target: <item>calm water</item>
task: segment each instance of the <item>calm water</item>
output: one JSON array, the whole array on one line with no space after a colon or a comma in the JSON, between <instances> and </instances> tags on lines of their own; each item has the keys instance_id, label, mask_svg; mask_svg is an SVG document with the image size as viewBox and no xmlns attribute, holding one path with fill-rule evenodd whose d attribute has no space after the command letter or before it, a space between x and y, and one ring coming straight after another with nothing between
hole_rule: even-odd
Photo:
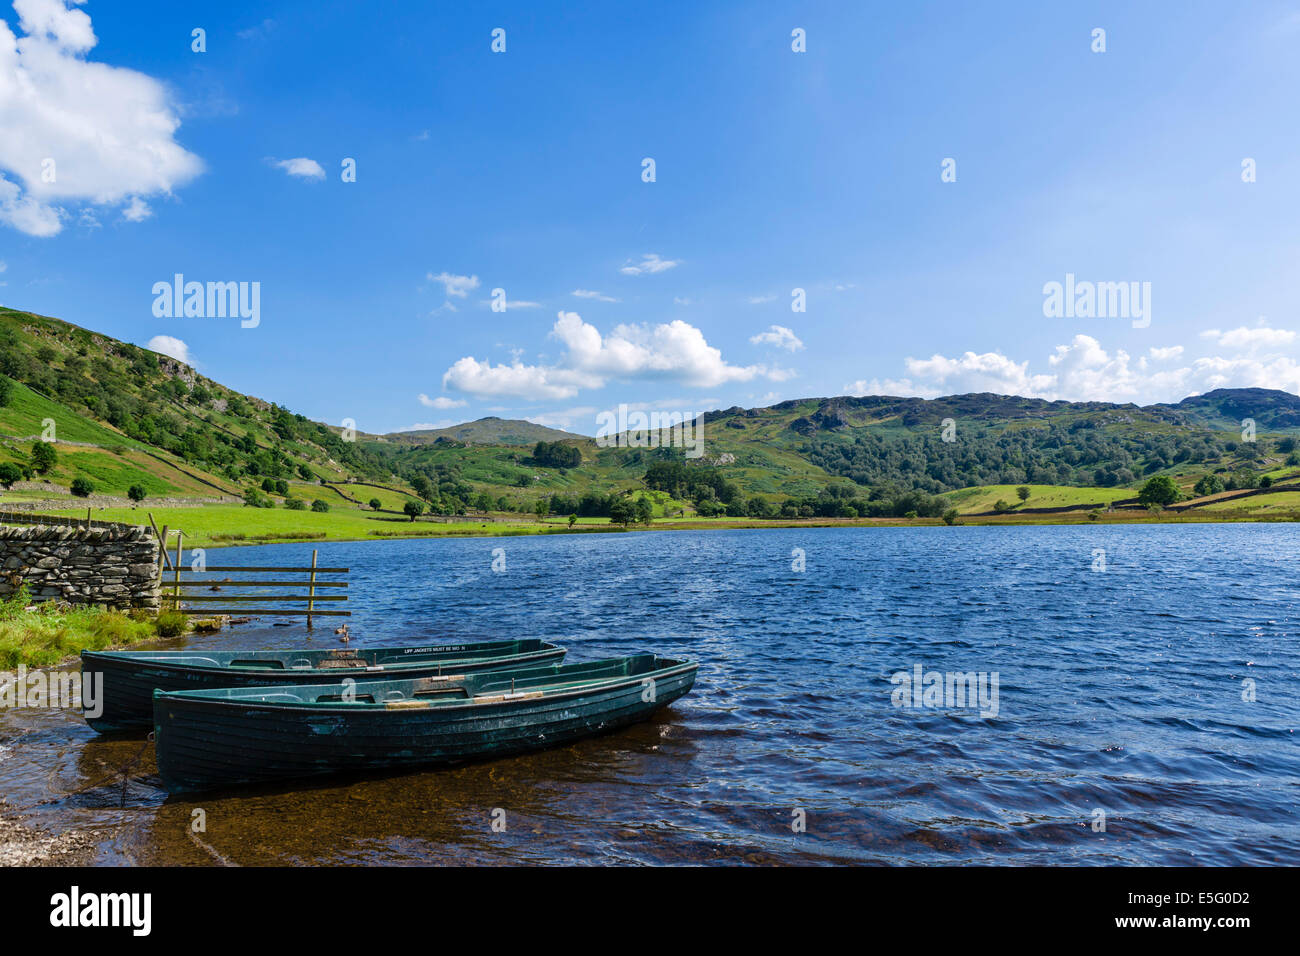
<instances>
[{"instance_id":1,"label":"calm water","mask_svg":"<svg viewBox=\"0 0 1300 956\"><path fill-rule=\"evenodd\" d=\"M652 722L556 751L416 775L339 781L185 801L167 799L154 776L151 746L98 739L73 715L25 710L0 714L0 789L13 809L55 830L74 827L94 833L102 862L175 863L809 863L1300 864L1300 644L1296 640L1300 533L1288 524L1193 526L765 530L322 544L321 564L351 566L354 645L540 636L566 644L574 660L651 650L702 661L695 690ZM998 673L998 716L986 719L971 707L894 707L890 676L920 664L925 670ZM338 645L331 626L308 633L298 626L229 632L192 641L194 646ZM311 546L223 549L220 563L302 565ZM201 842L188 834L194 807L208 814ZM505 809L506 832L492 831L493 808ZM504 548L505 573L491 571L496 548ZM1093 830L1098 809L1106 814L1104 833ZM1104 549L1105 572L1091 570ZM1258 699L1242 700L1249 680ZM807 570L794 572L800 548ZM791 830L801 813L807 832Z\"/></svg>"}]
</instances>

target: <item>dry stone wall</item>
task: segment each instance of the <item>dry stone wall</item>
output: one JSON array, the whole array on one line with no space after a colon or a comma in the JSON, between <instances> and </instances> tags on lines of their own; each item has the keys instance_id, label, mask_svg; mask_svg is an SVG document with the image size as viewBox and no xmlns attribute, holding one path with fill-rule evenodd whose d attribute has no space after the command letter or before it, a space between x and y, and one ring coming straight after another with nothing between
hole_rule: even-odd
<instances>
[{"instance_id":1,"label":"dry stone wall","mask_svg":"<svg viewBox=\"0 0 1300 956\"><path fill-rule=\"evenodd\" d=\"M9 597L25 584L34 601L61 600L76 604L95 604L119 608L138 607L158 609L161 591L159 542L149 529L122 525L93 527L0 525L0 598Z\"/></svg>"}]
</instances>

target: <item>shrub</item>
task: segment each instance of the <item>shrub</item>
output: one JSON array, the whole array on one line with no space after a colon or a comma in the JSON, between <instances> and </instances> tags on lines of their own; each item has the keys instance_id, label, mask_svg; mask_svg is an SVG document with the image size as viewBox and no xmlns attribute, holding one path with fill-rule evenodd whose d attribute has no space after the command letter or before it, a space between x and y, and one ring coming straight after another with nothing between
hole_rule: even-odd
<instances>
[{"instance_id":1,"label":"shrub","mask_svg":"<svg viewBox=\"0 0 1300 956\"><path fill-rule=\"evenodd\" d=\"M178 611L172 610L167 610L159 613L154 623L157 634L162 637L174 637L185 633L187 626L186 616Z\"/></svg>"},{"instance_id":2,"label":"shrub","mask_svg":"<svg viewBox=\"0 0 1300 956\"><path fill-rule=\"evenodd\" d=\"M94 491L94 485L87 479L83 477L78 477L73 480L70 489L71 493L75 496L85 498L90 496Z\"/></svg>"},{"instance_id":3,"label":"shrub","mask_svg":"<svg viewBox=\"0 0 1300 956\"><path fill-rule=\"evenodd\" d=\"M304 500L299 498L291 497L285 500L284 505L286 509L290 510L299 511L306 510L306 504Z\"/></svg>"},{"instance_id":4,"label":"shrub","mask_svg":"<svg viewBox=\"0 0 1300 956\"><path fill-rule=\"evenodd\" d=\"M314 499L311 505L311 511L319 513L324 513L329 512L330 506L328 503L320 499Z\"/></svg>"},{"instance_id":5,"label":"shrub","mask_svg":"<svg viewBox=\"0 0 1300 956\"><path fill-rule=\"evenodd\" d=\"M246 507L265 508L275 507L273 501L266 496L259 490L255 488L251 488L244 494L244 502Z\"/></svg>"},{"instance_id":6,"label":"shrub","mask_svg":"<svg viewBox=\"0 0 1300 956\"><path fill-rule=\"evenodd\" d=\"M0 464L0 483L7 489L11 487L17 481L22 480L23 476L22 470L16 465L9 462Z\"/></svg>"},{"instance_id":7,"label":"shrub","mask_svg":"<svg viewBox=\"0 0 1300 956\"><path fill-rule=\"evenodd\" d=\"M1200 478L1196 483L1194 487L1194 493L1199 497L1218 493L1224 490L1224 484L1222 480L1218 475L1211 473L1207 473Z\"/></svg>"},{"instance_id":8,"label":"shrub","mask_svg":"<svg viewBox=\"0 0 1300 956\"><path fill-rule=\"evenodd\" d=\"M46 474L56 466L58 459L57 452L52 443L43 441L35 441L33 445L31 454L32 460L32 466L35 472L42 475Z\"/></svg>"},{"instance_id":9,"label":"shrub","mask_svg":"<svg viewBox=\"0 0 1300 956\"><path fill-rule=\"evenodd\" d=\"M146 490L140 484L134 484L129 487L127 493L129 499L134 502L138 503L144 500L147 496Z\"/></svg>"},{"instance_id":10,"label":"shrub","mask_svg":"<svg viewBox=\"0 0 1300 956\"><path fill-rule=\"evenodd\" d=\"M377 498L372 498L368 503L368 505L372 510L377 511L381 509L381 501Z\"/></svg>"}]
</instances>

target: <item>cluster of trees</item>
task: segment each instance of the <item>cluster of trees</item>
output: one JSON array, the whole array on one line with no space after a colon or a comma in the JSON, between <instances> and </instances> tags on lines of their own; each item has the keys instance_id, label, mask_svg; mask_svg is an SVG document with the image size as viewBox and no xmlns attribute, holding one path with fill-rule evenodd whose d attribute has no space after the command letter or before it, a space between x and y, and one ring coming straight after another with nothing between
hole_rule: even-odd
<instances>
[{"instance_id":1,"label":"cluster of trees","mask_svg":"<svg viewBox=\"0 0 1300 956\"><path fill-rule=\"evenodd\" d=\"M52 443L38 440L33 443L29 461L7 462L0 464L0 483L7 489L19 480L31 480L38 476L45 476L56 467L58 460L57 450Z\"/></svg>"},{"instance_id":2,"label":"cluster of trees","mask_svg":"<svg viewBox=\"0 0 1300 956\"><path fill-rule=\"evenodd\" d=\"M467 513L475 497L474 489L461 478L459 466L440 464L408 467L402 475L408 482L417 496L422 500L430 513L445 515L462 515Z\"/></svg>"},{"instance_id":3,"label":"cluster of trees","mask_svg":"<svg viewBox=\"0 0 1300 956\"><path fill-rule=\"evenodd\" d=\"M247 490L244 496L245 507L266 508L276 508L275 500L261 489L254 487ZM304 500L293 496L287 496L284 501L284 507L288 510L302 511L309 507ZM320 499L314 499L310 504L310 511L321 513L329 512L331 507L329 503Z\"/></svg>"},{"instance_id":4,"label":"cluster of trees","mask_svg":"<svg viewBox=\"0 0 1300 956\"><path fill-rule=\"evenodd\" d=\"M733 482L725 478L717 468L705 465L688 465L683 461L670 459L652 462L647 468L643 480L649 489L663 491L677 499L691 499L698 504L708 501L721 502L724 506L736 500L740 493L739 487Z\"/></svg>"},{"instance_id":5,"label":"cluster of trees","mask_svg":"<svg viewBox=\"0 0 1300 956\"><path fill-rule=\"evenodd\" d=\"M813 496L797 497L778 502L756 496L746 499L739 497L726 504L707 500L697 502L697 512L707 517L724 515L730 517L771 518L827 517L836 518L875 517L941 517L948 508L948 500L916 489L906 489L891 485L880 486L863 495L862 490L851 485L832 485Z\"/></svg>"},{"instance_id":6,"label":"cluster of trees","mask_svg":"<svg viewBox=\"0 0 1300 956\"><path fill-rule=\"evenodd\" d=\"M934 435L859 433L850 440L830 437L814 441L800 449L807 458L830 473L847 477L860 485L872 487L891 482L934 494L978 484L1042 484L1118 486L1133 483L1139 478L1181 463L1215 462L1227 452L1245 460L1258 460L1266 454L1269 442L1235 443L1208 433L1148 433L1107 429L1086 418L1069 423L1049 423L1012 431L968 430L956 441L944 442L937 428Z\"/></svg>"},{"instance_id":7,"label":"cluster of trees","mask_svg":"<svg viewBox=\"0 0 1300 956\"><path fill-rule=\"evenodd\" d=\"M534 464L541 467L561 468L565 469L578 467L581 463L581 452L577 446L559 441L554 442L538 441L534 447L532 457Z\"/></svg>"}]
</instances>

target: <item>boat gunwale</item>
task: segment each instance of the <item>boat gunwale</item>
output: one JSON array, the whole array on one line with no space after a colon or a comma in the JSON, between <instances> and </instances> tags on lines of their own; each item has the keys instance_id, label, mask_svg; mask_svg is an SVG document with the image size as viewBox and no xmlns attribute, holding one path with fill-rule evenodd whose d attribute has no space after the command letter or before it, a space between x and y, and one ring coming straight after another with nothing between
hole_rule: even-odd
<instances>
[{"instance_id":1,"label":"boat gunwale","mask_svg":"<svg viewBox=\"0 0 1300 956\"><path fill-rule=\"evenodd\" d=\"M392 674L407 670L499 661L523 664L533 659L567 656L567 648L547 642L540 648L521 653L454 658L442 660L424 658L351 667L324 667L269 669L235 667L230 665L215 665L189 664L180 659L172 661L150 657L148 651L83 651L80 656L83 670L88 663L96 664L106 662L133 668L149 667L167 671L215 675L264 675L293 680L299 677L314 678L324 674L367 675ZM224 654L257 653L245 651L232 652L220 651Z\"/></svg>"},{"instance_id":2,"label":"boat gunwale","mask_svg":"<svg viewBox=\"0 0 1300 956\"><path fill-rule=\"evenodd\" d=\"M514 697L492 694L480 701L476 698L421 701L427 706L415 708L408 705L419 698L404 698L392 701L266 701L216 696L220 691L199 690L191 691L166 691L155 689L152 696L155 706L161 701L175 702L201 708L206 706L233 707L249 710L301 714L315 712L332 715L343 713L378 713L398 711L426 711L440 713L480 710L484 708L538 700L552 701L585 696L595 691L613 690L643 684L646 678L665 679L678 676L689 671L698 672L699 661L676 660L673 665L641 674L607 678L579 688L570 687L552 692L529 693L529 689L520 689ZM405 707L391 708L392 703L403 703ZM321 684L316 686L334 688L334 684ZM500 679L502 671L491 676ZM260 688L265 693L274 688Z\"/></svg>"}]
</instances>

